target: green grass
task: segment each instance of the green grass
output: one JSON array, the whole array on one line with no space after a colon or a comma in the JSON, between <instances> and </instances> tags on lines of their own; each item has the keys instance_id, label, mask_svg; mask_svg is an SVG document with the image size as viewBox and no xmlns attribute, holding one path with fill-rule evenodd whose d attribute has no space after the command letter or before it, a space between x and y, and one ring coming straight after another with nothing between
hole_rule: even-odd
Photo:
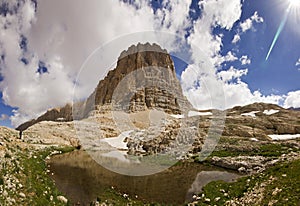
<instances>
[{"instance_id":1,"label":"green grass","mask_svg":"<svg viewBox=\"0 0 300 206\"><path fill-rule=\"evenodd\" d=\"M255 184L265 182L271 177L275 177L275 180L265 186L264 197L262 201L259 205L268 205L269 201L275 200L278 202L274 205L300 205L300 178L299 174L300 168L300 160L297 160L290 163L287 163L275 166L269 169L262 174L259 174L248 177L243 177L239 179L235 182L229 183L222 181L215 181L208 184L203 188L203 192L199 196L203 195L204 193L204 197L199 201L198 205L223 205L228 200L235 198L239 198L245 195L244 193L254 188ZM272 194L276 187L283 190L275 195ZM205 202L205 198L209 198L211 202ZM216 200L217 196L221 198L217 202ZM223 194L227 193L227 195Z\"/></svg>"},{"instance_id":2,"label":"green grass","mask_svg":"<svg viewBox=\"0 0 300 206\"><path fill-rule=\"evenodd\" d=\"M65 204L57 201L56 197L61 194L57 189L53 182L49 176L46 172L47 166L45 162L45 158L51 153L52 149L48 149L41 152L34 153L31 158L27 159L25 155L23 155L23 159L24 173L26 177L23 183L26 189L26 193L30 195L29 199L30 199L29 203L32 205L49 205L51 201L50 202L50 197L53 196L53 202L50 204L63 205ZM66 149L61 149L64 150Z\"/></svg>"}]
</instances>

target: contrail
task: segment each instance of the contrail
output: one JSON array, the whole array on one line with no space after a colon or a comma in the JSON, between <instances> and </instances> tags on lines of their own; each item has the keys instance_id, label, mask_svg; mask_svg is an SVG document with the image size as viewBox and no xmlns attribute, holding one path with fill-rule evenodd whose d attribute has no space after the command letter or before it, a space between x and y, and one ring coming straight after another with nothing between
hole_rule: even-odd
<instances>
[{"instance_id":1,"label":"contrail","mask_svg":"<svg viewBox=\"0 0 300 206\"><path fill-rule=\"evenodd\" d=\"M271 51L272 51L274 46L275 46L275 44L277 41L286 23L288 15L290 11L291 5L290 5L287 10L282 21L281 22L281 23L276 33L272 43L265 59L267 61L270 55Z\"/></svg>"}]
</instances>

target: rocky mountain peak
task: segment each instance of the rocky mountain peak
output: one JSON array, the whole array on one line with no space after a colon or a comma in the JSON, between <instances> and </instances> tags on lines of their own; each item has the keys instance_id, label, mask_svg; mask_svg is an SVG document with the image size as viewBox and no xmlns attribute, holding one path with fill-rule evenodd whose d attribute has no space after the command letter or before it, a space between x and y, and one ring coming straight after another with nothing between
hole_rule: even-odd
<instances>
[{"instance_id":1,"label":"rocky mountain peak","mask_svg":"<svg viewBox=\"0 0 300 206\"><path fill-rule=\"evenodd\" d=\"M174 65L170 55L158 45L149 43L143 44L139 43L139 44L130 46L127 50L121 53L115 69L108 72L107 76L102 80L100 81L92 95L88 99L86 103L83 116L86 117L88 113L94 110L99 106L111 103L121 105L122 109L130 112L141 111L153 108L161 109L168 113L172 113L176 114L181 113L182 107L190 106L186 99L184 98L180 84L176 76Z\"/></svg>"}]
</instances>

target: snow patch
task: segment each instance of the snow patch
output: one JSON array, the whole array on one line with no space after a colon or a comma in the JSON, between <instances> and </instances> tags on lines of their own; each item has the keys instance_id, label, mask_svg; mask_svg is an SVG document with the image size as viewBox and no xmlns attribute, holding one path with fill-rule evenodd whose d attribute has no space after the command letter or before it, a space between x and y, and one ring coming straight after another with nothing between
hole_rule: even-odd
<instances>
[{"instance_id":1,"label":"snow patch","mask_svg":"<svg viewBox=\"0 0 300 206\"><path fill-rule=\"evenodd\" d=\"M171 114L173 115L169 115L175 118L180 119L184 118L184 115L176 114L178 115Z\"/></svg>"},{"instance_id":2,"label":"snow patch","mask_svg":"<svg viewBox=\"0 0 300 206\"><path fill-rule=\"evenodd\" d=\"M199 116L205 116L212 115L212 113L210 112L201 112L193 111L189 111L188 113L188 117Z\"/></svg>"},{"instance_id":3,"label":"snow patch","mask_svg":"<svg viewBox=\"0 0 300 206\"><path fill-rule=\"evenodd\" d=\"M255 114L261 111L251 111L253 112L245 113L240 114L243 116L247 116L256 117L256 115Z\"/></svg>"},{"instance_id":4,"label":"snow patch","mask_svg":"<svg viewBox=\"0 0 300 206\"><path fill-rule=\"evenodd\" d=\"M105 142L107 143L113 147L117 148L118 149L128 149L127 144L128 143L124 142L125 138L129 136L129 134L134 130L129 130L131 131L126 131L121 133L118 137L108 138L101 139L101 142Z\"/></svg>"},{"instance_id":5,"label":"snow patch","mask_svg":"<svg viewBox=\"0 0 300 206\"><path fill-rule=\"evenodd\" d=\"M267 135L273 140L286 140L300 138L300 134L293 134L295 135L288 134L284 134L282 135Z\"/></svg>"},{"instance_id":6,"label":"snow patch","mask_svg":"<svg viewBox=\"0 0 300 206\"><path fill-rule=\"evenodd\" d=\"M270 115L274 114L279 112L279 110L275 110L271 109L272 110L264 110L263 114Z\"/></svg>"},{"instance_id":7,"label":"snow patch","mask_svg":"<svg viewBox=\"0 0 300 206\"><path fill-rule=\"evenodd\" d=\"M255 142L260 141L256 138L250 138L251 141L257 141Z\"/></svg>"}]
</instances>

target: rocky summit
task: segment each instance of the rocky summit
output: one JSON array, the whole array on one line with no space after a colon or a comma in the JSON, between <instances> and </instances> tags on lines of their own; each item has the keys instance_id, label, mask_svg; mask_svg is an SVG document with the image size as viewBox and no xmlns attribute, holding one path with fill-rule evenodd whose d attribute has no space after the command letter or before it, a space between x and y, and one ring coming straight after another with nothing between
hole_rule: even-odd
<instances>
[{"instance_id":1,"label":"rocky summit","mask_svg":"<svg viewBox=\"0 0 300 206\"><path fill-rule=\"evenodd\" d=\"M155 44L139 44L132 46L127 50L122 52L118 59L116 68L108 72L107 76L102 80L100 81L95 90L89 97L84 105L84 109L80 107L77 108L83 112L83 117L87 117L90 112L106 104L113 104L113 109L121 109L128 112L132 112L143 111L147 109L161 109L166 112L172 114L179 114L189 105L187 100L183 96L180 83L176 77L176 75L173 62L169 54L159 46Z\"/></svg>"}]
</instances>

